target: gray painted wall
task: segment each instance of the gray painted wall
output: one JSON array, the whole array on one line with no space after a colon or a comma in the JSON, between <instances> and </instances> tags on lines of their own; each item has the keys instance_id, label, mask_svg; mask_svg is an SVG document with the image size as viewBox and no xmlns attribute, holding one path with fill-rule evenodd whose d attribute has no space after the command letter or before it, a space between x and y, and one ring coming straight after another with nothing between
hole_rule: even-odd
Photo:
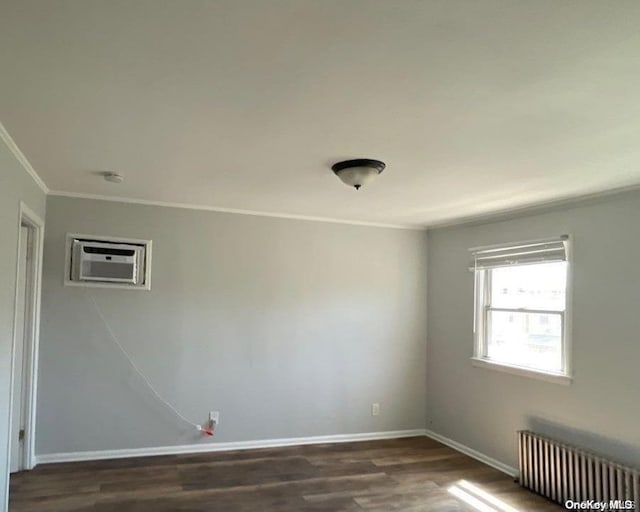
<instances>
[{"instance_id":1,"label":"gray painted wall","mask_svg":"<svg viewBox=\"0 0 640 512\"><path fill-rule=\"evenodd\" d=\"M608 455L640 467L640 374L638 367L640 356L640 192L631 192L538 215L478 225L435 230L429 233L429 252L427 402L427 427L434 431L513 466L517 466L516 431L526 427ZM573 354L574 382L568 387L472 366L473 276L468 270L468 247L546 237L564 233L573 235Z\"/></svg>"},{"instance_id":2,"label":"gray painted wall","mask_svg":"<svg viewBox=\"0 0 640 512\"><path fill-rule=\"evenodd\" d=\"M0 140L0 510L4 505L8 469L7 464L11 358L15 299L16 265L19 225L19 204L22 199L40 218L44 219L46 196L21 165L2 140Z\"/></svg>"},{"instance_id":3,"label":"gray painted wall","mask_svg":"<svg viewBox=\"0 0 640 512\"><path fill-rule=\"evenodd\" d=\"M111 342L88 297L94 297L126 349L163 396L194 422L204 421L209 410L221 411L221 422L216 441L235 441L424 428L425 421L426 297L427 236L425 232L270 218L49 196L43 277L37 454L161 446L202 442L199 436L175 418L152 397ZM153 239L152 291L64 288L63 284L64 237L67 232ZM378 418L370 415L371 402L380 402L382 411Z\"/></svg>"}]
</instances>

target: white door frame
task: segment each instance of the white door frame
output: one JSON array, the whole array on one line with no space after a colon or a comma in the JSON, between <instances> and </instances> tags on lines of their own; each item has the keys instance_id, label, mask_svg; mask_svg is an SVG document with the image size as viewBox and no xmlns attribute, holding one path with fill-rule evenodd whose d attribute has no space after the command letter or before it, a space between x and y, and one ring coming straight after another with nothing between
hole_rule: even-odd
<instances>
[{"instance_id":1,"label":"white door frame","mask_svg":"<svg viewBox=\"0 0 640 512\"><path fill-rule=\"evenodd\" d=\"M44 231L44 221L21 200L19 208L18 227L17 259L19 261L21 225L29 226L33 245L31 250L32 258L29 262L32 284L26 292L25 302L32 305L25 319L25 325L29 325L29 336L25 336L24 351L24 381L26 386L23 391L25 411L25 428L23 461L24 469L32 469L35 465L35 435L39 337L42 270ZM11 432L12 424L14 384L14 377L18 328L18 287L16 282L14 305L14 316L9 397L9 433L7 455L7 491L9 476L8 470L11 460L12 437L16 434ZM16 278L17 280L19 262L16 261Z\"/></svg>"}]
</instances>

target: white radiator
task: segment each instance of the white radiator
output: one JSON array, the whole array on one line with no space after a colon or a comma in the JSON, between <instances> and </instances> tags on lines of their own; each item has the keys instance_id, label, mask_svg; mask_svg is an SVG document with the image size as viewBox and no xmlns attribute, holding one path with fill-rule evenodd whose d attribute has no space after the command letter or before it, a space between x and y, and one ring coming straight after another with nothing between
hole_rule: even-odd
<instances>
[{"instance_id":1,"label":"white radiator","mask_svg":"<svg viewBox=\"0 0 640 512\"><path fill-rule=\"evenodd\" d=\"M521 485L556 502L563 504L569 500L577 502L593 500L598 502L615 503L627 502L635 503L635 507L640 507L640 471L603 458L583 450L556 441L528 431L519 431L519 480ZM616 508L626 508L622 505Z\"/></svg>"}]
</instances>

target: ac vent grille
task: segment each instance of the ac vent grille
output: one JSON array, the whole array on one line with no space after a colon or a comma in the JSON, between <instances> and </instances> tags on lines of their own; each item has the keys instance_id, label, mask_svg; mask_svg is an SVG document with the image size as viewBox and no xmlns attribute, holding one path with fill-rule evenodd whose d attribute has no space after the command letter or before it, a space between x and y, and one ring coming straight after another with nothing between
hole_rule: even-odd
<instances>
[{"instance_id":1,"label":"ac vent grille","mask_svg":"<svg viewBox=\"0 0 640 512\"><path fill-rule=\"evenodd\" d=\"M151 266L151 240L126 239L117 237L93 236L67 234L65 284L72 286L109 287L150 290Z\"/></svg>"}]
</instances>

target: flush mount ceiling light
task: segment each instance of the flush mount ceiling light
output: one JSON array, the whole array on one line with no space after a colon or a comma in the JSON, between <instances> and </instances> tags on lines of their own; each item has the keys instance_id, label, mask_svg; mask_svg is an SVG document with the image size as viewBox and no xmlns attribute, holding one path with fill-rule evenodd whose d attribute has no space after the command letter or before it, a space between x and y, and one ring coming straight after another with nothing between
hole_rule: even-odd
<instances>
[{"instance_id":1,"label":"flush mount ceiling light","mask_svg":"<svg viewBox=\"0 0 640 512\"><path fill-rule=\"evenodd\" d=\"M343 183L353 187L357 190L363 185L367 183L382 172L387 165L383 162L378 160L368 159L354 159L336 163L331 168Z\"/></svg>"},{"instance_id":2,"label":"flush mount ceiling light","mask_svg":"<svg viewBox=\"0 0 640 512\"><path fill-rule=\"evenodd\" d=\"M116 183L122 183L124 180L124 176L120 174L113 172L105 172L102 174L104 179L109 182Z\"/></svg>"}]
</instances>

